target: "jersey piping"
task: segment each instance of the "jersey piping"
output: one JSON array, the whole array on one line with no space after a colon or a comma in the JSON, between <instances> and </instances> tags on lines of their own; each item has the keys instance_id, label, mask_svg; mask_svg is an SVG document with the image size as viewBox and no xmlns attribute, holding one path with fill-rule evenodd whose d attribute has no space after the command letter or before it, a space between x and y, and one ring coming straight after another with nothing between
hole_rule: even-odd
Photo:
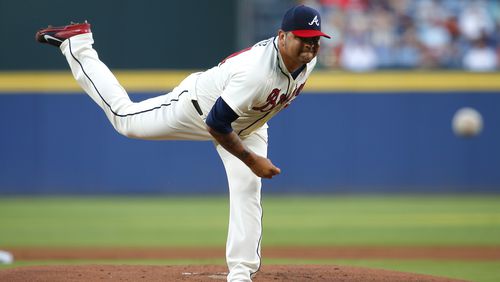
<instances>
[{"instance_id":1,"label":"jersey piping","mask_svg":"<svg viewBox=\"0 0 500 282\"><path fill-rule=\"evenodd\" d=\"M271 113L269 112L267 112L267 113L263 115L263 116L256 120L245 128L239 131L238 135L240 135L244 132L243 131L247 130L247 129L252 127L254 124L258 122L264 118Z\"/></svg>"}]
</instances>

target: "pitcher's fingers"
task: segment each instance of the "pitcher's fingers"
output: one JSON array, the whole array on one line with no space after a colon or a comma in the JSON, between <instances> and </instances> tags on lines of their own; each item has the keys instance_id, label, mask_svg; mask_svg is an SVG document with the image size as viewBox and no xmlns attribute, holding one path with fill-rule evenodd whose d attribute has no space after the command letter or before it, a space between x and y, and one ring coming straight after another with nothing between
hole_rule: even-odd
<instances>
[{"instance_id":1,"label":"pitcher's fingers","mask_svg":"<svg viewBox=\"0 0 500 282\"><path fill-rule=\"evenodd\" d=\"M281 172L280 168L276 167L275 166L272 170L273 175L276 175L281 173Z\"/></svg>"}]
</instances>

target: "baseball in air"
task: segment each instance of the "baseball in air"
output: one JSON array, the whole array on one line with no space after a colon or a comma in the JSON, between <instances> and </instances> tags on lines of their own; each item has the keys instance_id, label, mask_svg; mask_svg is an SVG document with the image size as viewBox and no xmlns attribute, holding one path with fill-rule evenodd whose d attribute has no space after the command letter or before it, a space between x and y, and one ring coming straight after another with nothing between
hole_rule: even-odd
<instances>
[{"instance_id":1,"label":"baseball in air","mask_svg":"<svg viewBox=\"0 0 500 282\"><path fill-rule=\"evenodd\" d=\"M454 132L457 136L464 137L472 137L478 135L481 131L483 127L483 120L481 114L476 110L469 107L465 107L458 110L455 114L452 120L452 128Z\"/></svg>"}]
</instances>

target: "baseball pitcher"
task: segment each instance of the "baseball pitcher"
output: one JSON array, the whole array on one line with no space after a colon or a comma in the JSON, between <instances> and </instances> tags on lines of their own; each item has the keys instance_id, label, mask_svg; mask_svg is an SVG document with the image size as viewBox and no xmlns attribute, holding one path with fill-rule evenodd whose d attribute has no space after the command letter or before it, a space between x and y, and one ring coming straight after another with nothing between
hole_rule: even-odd
<instances>
[{"instance_id":1,"label":"baseball pitcher","mask_svg":"<svg viewBox=\"0 0 500 282\"><path fill-rule=\"evenodd\" d=\"M251 277L259 270L261 261L262 213L261 200L261 178L271 178L281 172L267 157L267 121L290 104L300 93L315 65L321 36L331 38L322 32L320 14L312 8L302 5L291 8L284 16L276 37L267 39L228 57L211 69L190 75L169 93L137 103L131 101L126 91L105 64L101 62L96 51L92 48L93 39L89 23L73 24L61 27L49 27L36 32L36 41L59 47L66 59L76 80L86 93L100 106L115 129L121 134L128 137L149 140L212 140L223 162L227 175L230 194L230 218L226 249L226 258L229 271L227 281L251 281Z\"/></svg>"}]
</instances>

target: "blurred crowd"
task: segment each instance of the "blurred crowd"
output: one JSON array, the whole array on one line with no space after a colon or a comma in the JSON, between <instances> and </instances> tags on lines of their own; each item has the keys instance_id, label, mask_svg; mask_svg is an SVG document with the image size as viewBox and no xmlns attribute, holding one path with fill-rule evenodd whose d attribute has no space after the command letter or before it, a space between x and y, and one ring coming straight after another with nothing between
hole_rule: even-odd
<instances>
[{"instance_id":1,"label":"blurred crowd","mask_svg":"<svg viewBox=\"0 0 500 282\"><path fill-rule=\"evenodd\" d=\"M321 53L319 59L319 65L325 68L334 68L360 72L383 69L463 69L471 71L493 71L500 70L500 0L306 0L300 2L314 7L322 12L323 30L332 36L333 40L322 40Z\"/></svg>"}]
</instances>

